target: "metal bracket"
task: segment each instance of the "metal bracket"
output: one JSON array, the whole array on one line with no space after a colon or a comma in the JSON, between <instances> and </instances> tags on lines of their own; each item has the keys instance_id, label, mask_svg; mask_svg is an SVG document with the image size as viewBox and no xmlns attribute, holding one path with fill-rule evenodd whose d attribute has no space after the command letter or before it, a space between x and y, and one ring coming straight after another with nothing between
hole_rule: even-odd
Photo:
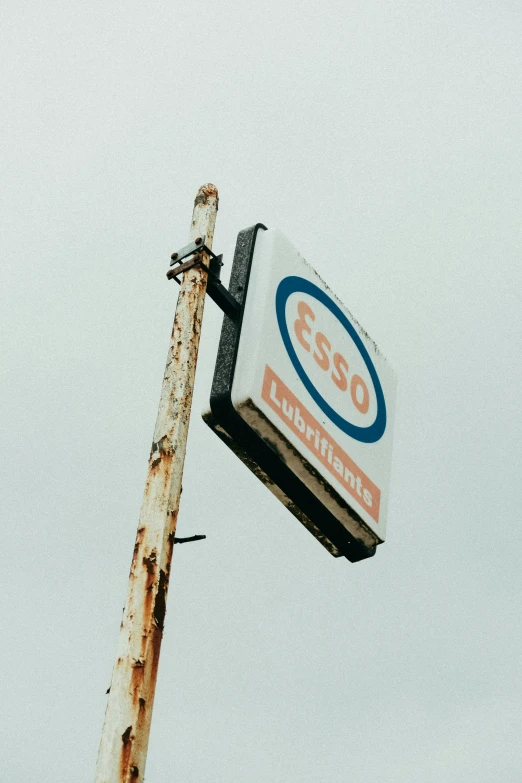
<instances>
[{"instance_id":1,"label":"metal bracket","mask_svg":"<svg viewBox=\"0 0 522 783\"><path fill-rule=\"evenodd\" d=\"M185 246L177 252L171 255L171 266L178 265L167 272L167 279L174 279L181 285L179 277L185 272L197 265L201 266L208 273L207 292L213 300L230 318L234 319L238 317L241 309L241 305L220 282L220 271L223 264L221 255L217 255L205 245L206 236L202 236ZM202 261L201 257L203 252L210 254L210 262L208 268ZM192 256L188 261L181 263L185 258Z\"/></svg>"},{"instance_id":2,"label":"metal bracket","mask_svg":"<svg viewBox=\"0 0 522 783\"><path fill-rule=\"evenodd\" d=\"M170 266L180 262L185 258L191 255L202 252L203 250L208 253L213 257L215 256L212 250L206 247L205 243L206 239L205 235L197 238L192 242L185 246L180 250L172 254Z\"/></svg>"}]
</instances>

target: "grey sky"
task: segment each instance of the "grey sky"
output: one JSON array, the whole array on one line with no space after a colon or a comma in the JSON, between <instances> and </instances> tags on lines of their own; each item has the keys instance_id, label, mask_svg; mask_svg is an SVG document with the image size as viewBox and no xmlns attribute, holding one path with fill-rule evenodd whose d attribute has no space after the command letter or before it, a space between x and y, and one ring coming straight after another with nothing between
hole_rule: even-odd
<instances>
[{"instance_id":1,"label":"grey sky","mask_svg":"<svg viewBox=\"0 0 522 783\"><path fill-rule=\"evenodd\" d=\"M332 559L199 420L209 391L221 317L211 300L207 303L178 534L207 533L207 541L179 548L175 553L146 781L289 783L515 783L521 777L520 529L521 239L521 14L518 2L372 0L328 3L150 3L98 1L82 4L5 2L0 17L2 186L1 197L2 440L3 654L1 783L92 781L177 290L165 277L170 253L187 240L193 198L204 181L218 186L220 201L214 247L224 254L228 276L237 231L259 221L281 228L371 334L399 374L399 390L388 540L369 561L354 565Z\"/></svg>"}]
</instances>

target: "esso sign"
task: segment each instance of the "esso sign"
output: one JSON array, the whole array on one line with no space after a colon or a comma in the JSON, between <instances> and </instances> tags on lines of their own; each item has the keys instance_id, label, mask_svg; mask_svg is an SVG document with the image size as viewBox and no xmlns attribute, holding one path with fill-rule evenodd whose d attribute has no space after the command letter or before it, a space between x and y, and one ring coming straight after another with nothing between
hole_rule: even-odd
<instances>
[{"instance_id":1,"label":"esso sign","mask_svg":"<svg viewBox=\"0 0 522 783\"><path fill-rule=\"evenodd\" d=\"M209 408L204 417L208 424L245 464L335 557L343 555L354 562L372 556L386 535L397 378L391 366L364 330L285 235L281 231L256 225L239 233L229 287L243 307L241 319L224 318Z\"/></svg>"},{"instance_id":2,"label":"esso sign","mask_svg":"<svg viewBox=\"0 0 522 783\"><path fill-rule=\"evenodd\" d=\"M355 328L334 300L323 290L310 281L298 276L287 276L279 284L276 294L276 310L278 325L287 353L301 381L325 415L346 434L361 442L374 443L382 437L386 428L386 406L380 381L370 355Z\"/></svg>"}]
</instances>

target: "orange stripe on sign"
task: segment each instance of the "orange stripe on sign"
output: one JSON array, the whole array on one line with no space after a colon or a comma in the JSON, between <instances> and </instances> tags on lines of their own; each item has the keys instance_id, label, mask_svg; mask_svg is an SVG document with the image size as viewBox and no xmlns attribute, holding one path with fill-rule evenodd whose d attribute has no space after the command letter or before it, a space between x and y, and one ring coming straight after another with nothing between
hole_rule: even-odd
<instances>
[{"instance_id":1,"label":"orange stripe on sign","mask_svg":"<svg viewBox=\"0 0 522 783\"><path fill-rule=\"evenodd\" d=\"M368 513L375 521L379 522L380 491L377 487L342 449L267 364L265 371L262 390L262 398L278 416L344 488Z\"/></svg>"}]
</instances>

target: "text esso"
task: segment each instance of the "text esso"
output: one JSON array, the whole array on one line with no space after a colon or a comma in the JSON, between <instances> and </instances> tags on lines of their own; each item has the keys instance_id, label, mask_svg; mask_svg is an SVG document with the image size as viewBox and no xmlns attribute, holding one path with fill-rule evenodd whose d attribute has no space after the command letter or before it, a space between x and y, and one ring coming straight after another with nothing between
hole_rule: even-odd
<instances>
[{"instance_id":1,"label":"text esso","mask_svg":"<svg viewBox=\"0 0 522 783\"><path fill-rule=\"evenodd\" d=\"M343 432L360 441L370 443L381 439L386 426L386 409L381 385L369 353L356 329L336 302L323 290L310 281L296 276L288 276L280 282L276 295L276 313L282 339L290 359L301 381L321 409Z\"/></svg>"},{"instance_id":2,"label":"text esso","mask_svg":"<svg viewBox=\"0 0 522 783\"><path fill-rule=\"evenodd\" d=\"M294 323L294 332L299 342L307 352L312 352L313 358L321 369L327 373L332 366L330 377L334 384L343 392L348 389L348 375L350 368L348 362L340 352L336 351L332 354L332 346L326 335L320 331L316 331L314 340L314 324L316 317L313 308L302 299L297 304L298 317ZM360 413L367 414L370 403L370 396L367 384L360 375L355 373L351 376L350 385L350 394L353 403Z\"/></svg>"}]
</instances>

